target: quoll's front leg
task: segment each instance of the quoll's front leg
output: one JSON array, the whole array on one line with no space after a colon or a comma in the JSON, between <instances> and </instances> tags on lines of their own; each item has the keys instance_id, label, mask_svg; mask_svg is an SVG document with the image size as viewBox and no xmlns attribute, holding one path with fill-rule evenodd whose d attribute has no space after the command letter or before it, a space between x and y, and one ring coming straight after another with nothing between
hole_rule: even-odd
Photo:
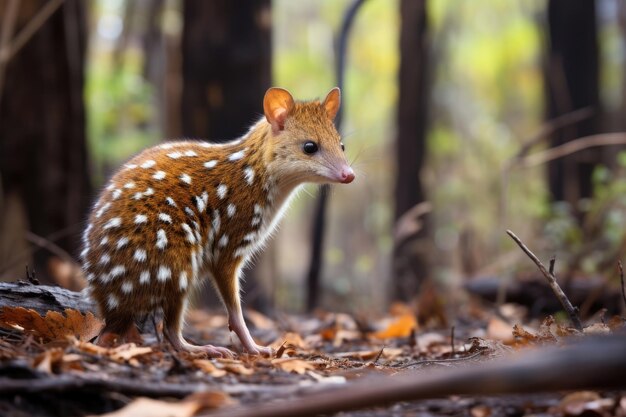
<instances>
[{"instance_id":1,"label":"quoll's front leg","mask_svg":"<svg viewBox=\"0 0 626 417\"><path fill-rule=\"evenodd\" d=\"M245 323L243 316L240 299L239 277L240 271L240 264L233 264L222 267L214 276L217 286L227 310L229 329L236 334L246 352L253 355L260 355L270 357L273 353L272 348L258 345L253 339Z\"/></svg>"},{"instance_id":2,"label":"quoll's front leg","mask_svg":"<svg viewBox=\"0 0 626 417\"><path fill-rule=\"evenodd\" d=\"M180 299L173 297L165 304L163 309L164 313L164 335L176 350L197 353L203 353L210 357L219 357L230 358L234 357L234 353L226 348L208 345L197 346L189 343L183 338L181 328L184 313L186 309L186 299Z\"/></svg>"}]
</instances>

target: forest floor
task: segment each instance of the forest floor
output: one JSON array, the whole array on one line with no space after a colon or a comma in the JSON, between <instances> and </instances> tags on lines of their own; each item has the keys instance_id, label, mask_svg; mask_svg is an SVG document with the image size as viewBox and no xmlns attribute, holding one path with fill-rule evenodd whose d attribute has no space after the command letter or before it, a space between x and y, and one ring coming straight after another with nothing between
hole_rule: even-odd
<instances>
[{"instance_id":1,"label":"forest floor","mask_svg":"<svg viewBox=\"0 0 626 417\"><path fill-rule=\"evenodd\" d=\"M524 309L510 303L497 309L470 301L452 325L430 327L418 325L415 312L410 306L396 303L385 317L377 318L322 312L307 316L279 315L274 320L254 311L247 311L247 320L258 342L271 345L276 352L272 358L251 357L241 353L235 359L209 359L174 351L159 339L156 321L144 323L143 345L125 344L115 348L103 348L90 343L103 325L97 317L72 310L44 315L19 307L4 307L0 314L0 416L80 416L84 415L174 417L197 416L275 416L331 414L337 410L339 416L532 416L552 415L575 416L626 416L625 337L619 339L620 358L607 368L586 369L580 358L568 368L557 368L547 386L539 377L551 375L549 354L566 357L567 347L598 334L624 334L624 321L621 317L599 318L580 332L548 317L541 321L525 319ZM238 348L223 315L196 310L189 313L185 333L190 341ZM519 368L510 368L518 355L528 352L539 352ZM551 351L535 366L547 346Z\"/></svg>"}]
</instances>

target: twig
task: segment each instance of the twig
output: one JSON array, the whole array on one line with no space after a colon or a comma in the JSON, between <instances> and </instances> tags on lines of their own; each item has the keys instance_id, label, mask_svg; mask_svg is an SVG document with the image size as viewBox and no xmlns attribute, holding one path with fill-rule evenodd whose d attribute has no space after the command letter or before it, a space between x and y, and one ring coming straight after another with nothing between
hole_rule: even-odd
<instances>
[{"instance_id":1,"label":"twig","mask_svg":"<svg viewBox=\"0 0 626 417\"><path fill-rule=\"evenodd\" d=\"M556 257L557 256L553 255L550 260L549 263L549 273L552 275L554 275L554 270L556 259Z\"/></svg>"},{"instance_id":2,"label":"twig","mask_svg":"<svg viewBox=\"0 0 626 417\"><path fill-rule=\"evenodd\" d=\"M511 231L507 229L507 233L518 245L537 266L547 280L555 295L569 316L572 323L578 331L582 331L583 329L582 323L577 314L575 309L560 287L554 274L548 271L545 267L532 251L526 247L522 241ZM551 268L554 267L552 260L551 262Z\"/></svg>"},{"instance_id":3,"label":"twig","mask_svg":"<svg viewBox=\"0 0 626 417\"><path fill-rule=\"evenodd\" d=\"M64 0L50 0L40 9L36 15L32 17L28 23L24 27L15 37L8 48L8 50L3 50L1 54L7 61L11 59L32 37L46 22L59 7L63 4Z\"/></svg>"},{"instance_id":4,"label":"twig","mask_svg":"<svg viewBox=\"0 0 626 417\"><path fill-rule=\"evenodd\" d=\"M9 60L7 53L9 48L10 40L13 35L14 28L17 21L17 15L19 7L19 0L10 0L6 5L3 11L2 28L0 35L0 100L2 99L6 67Z\"/></svg>"},{"instance_id":5,"label":"twig","mask_svg":"<svg viewBox=\"0 0 626 417\"><path fill-rule=\"evenodd\" d=\"M450 338L451 344L451 351L454 356L455 352L455 328L453 325L451 328L451 334Z\"/></svg>"},{"instance_id":6,"label":"twig","mask_svg":"<svg viewBox=\"0 0 626 417\"><path fill-rule=\"evenodd\" d=\"M624 268L622 265L622 261L617 261L617 266L619 269L619 281L622 287L622 297L624 300L624 307L626 307L626 290L624 287Z\"/></svg>"},{"instance_id":7,"label":"twig","mask_svg":"<svg viewBox=\"0 0 626 417\"><path fill-rule=\"evenodd\" d=\"M372 364L376 364L382 355L384 351L385 347L386 346L383 346L372 363Z\"/></svg>"},{"instance_id":8,"label":"twig","mask_svg":"<svg viewBox=\"0 0 626 417\"><path fill-rule=\"evenodd\" d=\"M554 147L541 152L537 152L527 156L519 160L519 166L526 167L530 167L540 165L545 163L591 147L602 146L622 145L626 144L626 133L622 132L615 133L597 134L579 138L565 143L565 144Z\"/></svg>"},{"instance_id":9,"label":"twig","mask_svg":"<svg viewBox=\"0 0 626 417\"><path fill-rule=\"evenodd\" d=\"M478 352L468 356L458 358L440 359L431 359L419 361L403 365L398 368L401 369L405 369L411 367L425 365L429 364L442 363L458 362L467 361L473 359L481 355L484 352Z\"/></svg>"}]
</instances>

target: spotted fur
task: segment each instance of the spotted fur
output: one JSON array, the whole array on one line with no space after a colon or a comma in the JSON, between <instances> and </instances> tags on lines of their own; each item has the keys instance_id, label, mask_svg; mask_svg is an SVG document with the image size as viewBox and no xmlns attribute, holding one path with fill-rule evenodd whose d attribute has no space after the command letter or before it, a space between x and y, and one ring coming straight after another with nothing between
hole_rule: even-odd
<instances>
[{"instance_id":1,"label":"spotted fur","mask_svg":"<svg viewBox=\"0 0 626 417\"><path fill-rule=\"evenodd\" d=\"M262 245L276 225L295 189L304 182L349 182L353 177L341 149L340 137L331 122L339 105L339 90L333 90L324 101L294 102L285 90L269 89L264 102L265 118L257 123L240 139L224 144L190 141L169 142L146 150L133 158L112 177L94 207L84 234L83 264L93 295L106 321L105 333L128 334L138 316L158 308L164 310L164 334L177 349L192 348L181 336L181 322L189 294L204 279L211 277L229 313L229 325L237 334L248 351L257 354L261 350L251 338L242 317L239 296L239 275L244 264ZM303 142L314 139L321 149L318 156L307 155L302 150ZM347 169L352 176L346 181Z\"/></svg>"}]
</instances>

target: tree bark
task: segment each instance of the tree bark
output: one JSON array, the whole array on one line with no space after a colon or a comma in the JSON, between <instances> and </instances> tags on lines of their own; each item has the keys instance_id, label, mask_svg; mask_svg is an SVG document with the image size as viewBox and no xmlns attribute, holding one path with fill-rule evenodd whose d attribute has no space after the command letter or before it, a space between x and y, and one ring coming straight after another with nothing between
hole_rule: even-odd
<instances>
[{"instance_id":1,"label":"tree bark","mask_svg":"<svg viewBox=\"0 0 626 417\"><path fill-rule=\"evenodd\" d=\"M91 191L87 159L83 97L85 44L85 3L79 0L67 0L42 25L20 50L8 61L0 104L0 170L3 200L16 197L25 208L28 230L40 236L56 235L55 243L71 254L76 254L80 241L78 237L83 227ZM43 0L25 0L19 2L15 33L19 32L47 2ZM35 254L35 266L45 282L45 267L50 254L38 250ZM3 238L16 242L23 241L25 229ZM4 10L0 6L0 19Z\"/></svg>"},{"instance_id":2,"label":"tree bark","mask_svg":"<svg viewBox=\"0 0 626 417\"><path fill-rule=\"evenodd\" d=\"M271 21L270 0L248 0L236 2L225 0L188 0L183 3L184 15L184 25L182 43L182 53L183 59L182 128L184 136L205 138L217 142L227 141L242 135L262 112L261 100L271 83Z\"/></svg>"},{"instance_id":3,"label":"tree bark","mask_svg":"<svg viewBox=\"0 0 626 417\"><path fill-rule=\"evenodd\" d=\"M395 219L399 219L408 211L426 199L423 185L420 177L426 154L426 129L428 113L429 88L428 90L429 47L426 0L402 0L400 4L401 20L400 45L399 94L398 115L398 131L396 141L396 156ZM429 273L428 256L421 247L420 243L429 233L429 225L428 214L420 218L422 226L410 242L401 244L397 242L394 255L394 282L393 295L395 299L407 300L417 293L421 280L427 277Z\"/></svg>"},{"instance_id":4,"label":"tree bark","mask_svg":"<svg viewBox=\"0 0 626 417\"><path fill-rule=\"evenodd\" d=\"M591 107L595 112L594 116L574 124L553 134L550 142L552 147L560 145L576 138L597 133L600 118L599 75L599 58L595 0L583 1L549 0L547 21L549 40L545 76L545 85L547 105L547 119L552 120L559 116L584 107ZM553 200L568 202L580 218L581 214L577 207L579 199L591 197L592 193L591 175L595 166L603 160L601 150L595 149L581 152L552 161L548 165L548 185Z\"/></svg>"}]
</instances>

